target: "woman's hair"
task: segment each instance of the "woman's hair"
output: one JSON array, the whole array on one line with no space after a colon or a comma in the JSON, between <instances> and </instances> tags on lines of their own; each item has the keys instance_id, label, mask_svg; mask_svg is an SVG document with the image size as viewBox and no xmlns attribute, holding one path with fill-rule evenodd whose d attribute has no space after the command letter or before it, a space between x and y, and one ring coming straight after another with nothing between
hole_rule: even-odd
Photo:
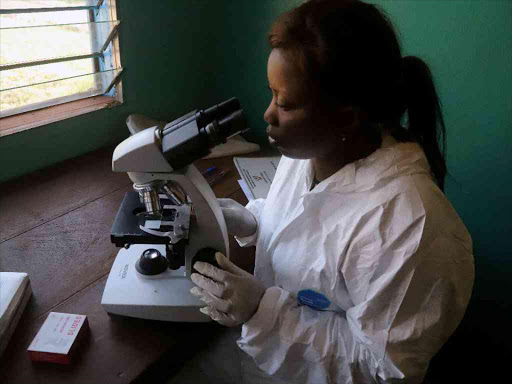
<instances>
[{"instance_id":1,"label":"woman's hair","mask_svg":"<svg viewBox=\"0 0 512 384\"><path fill-rule=\"evenodd\" d=\"M422 59L412 56L402 57L400 45L391 22L385 14L375 6L358 0L309 0L279 17L273 24L269 33L270 47L282 49L295 56L308 84L316 86L321 96L327 96L347 105L357 106L367 113L370 121L392 127L392 134L399 142L416 141L422 146L439 187L443 189L447 170L444 158L445 145L445 128L440 103L429 68ZM401 128L400 122L406 113L408 124ZM441 140L443 152L438 147Z\"/></svg>"}]
</instances>

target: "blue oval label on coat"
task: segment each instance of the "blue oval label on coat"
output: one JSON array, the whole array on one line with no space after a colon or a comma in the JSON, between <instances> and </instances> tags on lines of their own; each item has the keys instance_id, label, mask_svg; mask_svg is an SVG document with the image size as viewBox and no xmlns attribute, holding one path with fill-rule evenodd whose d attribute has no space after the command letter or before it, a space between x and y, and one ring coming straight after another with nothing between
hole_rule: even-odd
<instances>
[{"instance_id":1,"label":"blue oval label on coat","mask_svg":"<svg viewBox=\"0 0 512 384\"><path fill-rule=\"evenodd\" d=\"M326 296L320 293L310 289L305 289L307 290L302 290L298 292L297 297L298 301L303 305L309 306L313 309L318 310L323 310L328 308L331 302Z\"/></svg>"}]
</instances>

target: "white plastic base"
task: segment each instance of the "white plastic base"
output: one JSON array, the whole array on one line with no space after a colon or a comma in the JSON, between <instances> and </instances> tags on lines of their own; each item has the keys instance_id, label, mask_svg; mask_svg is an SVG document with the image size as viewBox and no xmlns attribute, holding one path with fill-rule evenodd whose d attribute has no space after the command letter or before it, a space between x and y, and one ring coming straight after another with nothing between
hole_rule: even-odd
<instances>
[{"instance_id":1,"label":"white plastic base","mask_svg":"<svg viewBox=\"0 0 512 384\"><path fill-rule=\"evenodd\" d=\"M193 282L185 276L185 266L175 271L168 269L164 272L155 276L145 276L136 271L135 263L145 249L156 248L165 256L165 245L136 244L127 249L121 249L118 254L110 272L103 295L101 303L108 313L138 318L156 320L179 322L206 322L211 321L210 317L200 312L198 309L206 305L191 294L190 289L195 286Z\"/></svg>"}]
</instances>

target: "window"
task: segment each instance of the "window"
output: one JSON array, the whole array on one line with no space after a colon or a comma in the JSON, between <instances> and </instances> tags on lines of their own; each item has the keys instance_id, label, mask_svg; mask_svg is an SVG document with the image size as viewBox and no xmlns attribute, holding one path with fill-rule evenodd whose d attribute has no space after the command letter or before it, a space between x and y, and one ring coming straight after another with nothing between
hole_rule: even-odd
<instances>
[{"instance_id":1,"label":"window","mask_svg":"<svg viewBox=\"0 0 512 384\"><path fill-rule=\"evenodd\" d=\"M0 0L0 118L100 95L109 97L101 100L110 100L110 105L121 101L120 84L120 75L122 71L119 55L118 33L120 22L116 18L115 0Z\"/></svg>"}]
</instances>

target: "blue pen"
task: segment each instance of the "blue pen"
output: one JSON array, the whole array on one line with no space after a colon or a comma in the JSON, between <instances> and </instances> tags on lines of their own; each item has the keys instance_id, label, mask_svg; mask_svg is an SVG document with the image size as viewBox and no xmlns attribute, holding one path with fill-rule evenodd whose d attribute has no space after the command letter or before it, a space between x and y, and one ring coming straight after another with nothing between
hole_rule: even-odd
<instances>
[{"instance_id":1,"label":"blue pen","mask_svg":"<svg viewBox=\"0 0 512 384\"><path fill-rule=\"evenodd\" d=\"M205 178L210 175L217 169L216 166L211 166L213 167L210 167L205 171L202 173L203 177L205 177Z\"/></svg>"},{"instance_id":2,"label":"blue pen","mask_svg":"<svg viewBox=\"0 0 512 384\"><path fill-rule=\"evenodd\" d=\"M214 185L222 179L225 175L229 173L229 170L221 170L220 172L210 179L208 181L209 185L212 186Z\"/></svg>"}]
</instances>

